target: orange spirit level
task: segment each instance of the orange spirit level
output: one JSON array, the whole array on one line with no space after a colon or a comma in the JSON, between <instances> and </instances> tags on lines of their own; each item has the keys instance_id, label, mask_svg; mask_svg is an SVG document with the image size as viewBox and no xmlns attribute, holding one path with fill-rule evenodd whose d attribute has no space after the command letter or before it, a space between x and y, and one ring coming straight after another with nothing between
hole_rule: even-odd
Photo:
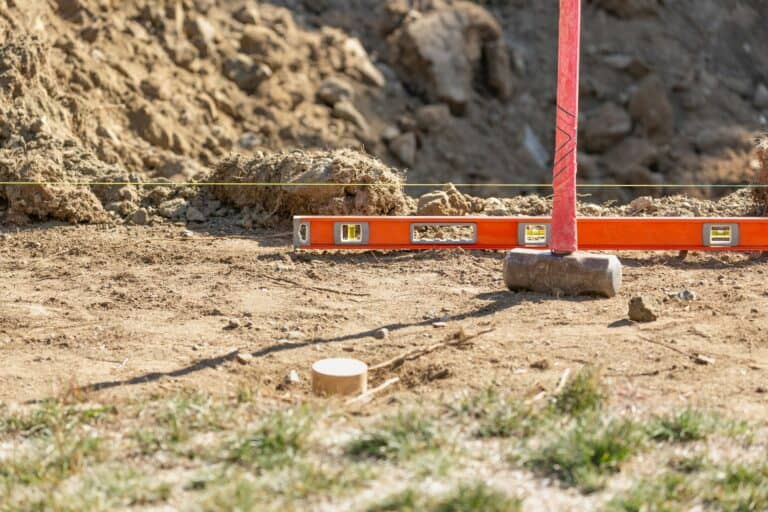
<instances>
[{"instance_id":1,"label":"orange spirit level","mask_svg":"<svg viewBox=\"0 0 768 512\"><path fill-rule=\"evenodd\" d=\"M294 245L297 249L378 250L413 250L458 248L503 250L518 248L538 248L545 250L552 248L552 220L548 217L434 217L296 216L294 220ZM641 250L768 251L768 218L717 218L621 217L595 217L577 219L579 248L583 250Z\"/></svg>"},{"instance_id":2,"label":"orange spirit level","mask_svg":"<svg viewBox=\"0 0 768 512\"><path fill-rule=\"evenodd\" d=\"M577 250L659 250L768 251L768 218L645 218L577 218L576 197L581 0L559 0L560 10L558 56L558 83L556 121L556 144L553 169L553 218L535 217L343 217L299 216L294 218L294 246L299 249L356 249L407 250L456 248L489 249L540 248L562 256Z\"/></svg>"}]
</instances>

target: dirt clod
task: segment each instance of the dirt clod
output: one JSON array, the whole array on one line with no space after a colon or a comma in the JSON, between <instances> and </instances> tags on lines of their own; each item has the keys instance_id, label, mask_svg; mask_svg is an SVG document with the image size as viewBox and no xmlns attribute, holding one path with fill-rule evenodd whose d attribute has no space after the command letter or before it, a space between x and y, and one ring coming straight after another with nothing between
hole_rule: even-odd
<instances>
[{"instance_id":1,"label":"dirt clod","mask_svg":"<svg viewBox=\"0 0 768 512\"><path fill-rule=\"evenodd\" d=\"M628 314L630 320L644 323L656 321L658 317L646 304L646 299L639 297L634 297L630 300Z\"/></svg>"}]
</instances>

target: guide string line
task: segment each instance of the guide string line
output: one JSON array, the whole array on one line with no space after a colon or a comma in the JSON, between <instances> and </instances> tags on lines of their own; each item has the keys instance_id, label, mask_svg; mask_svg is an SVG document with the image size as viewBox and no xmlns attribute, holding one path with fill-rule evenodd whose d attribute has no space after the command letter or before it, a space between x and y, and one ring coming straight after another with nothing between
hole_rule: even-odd
<instances>
[{"instance_id":1,"label":"guide string line","mask_svg":"<svg viewBox=\"0 0 768 512\"><path fill-rule=\"evenodd\" d=\"M417 188L453 186L457 188L552 188L552 183L404 183L400 184L388 183L367 183L291 182L287 183L281 182L145 182L59 181L0 181L0 186L125 186L156 187L160 186L175 187L248 187L256 188L279 187L301 188L306 187L386 187ZM753 189L768 188L768 184L748 184L744 183L730 184L620 184L598 183L577 183L577 188L585 189L592 188L596 189L603 188L665 188L672 189L705 188L715 189L720 188L749 188Z\"/></svg>"}]
</instances>

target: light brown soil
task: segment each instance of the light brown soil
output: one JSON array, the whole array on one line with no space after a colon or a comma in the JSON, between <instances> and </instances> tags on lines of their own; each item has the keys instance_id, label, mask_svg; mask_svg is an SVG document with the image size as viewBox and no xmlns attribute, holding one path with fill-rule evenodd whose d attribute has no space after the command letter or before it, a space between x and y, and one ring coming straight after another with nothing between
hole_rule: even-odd
<instances>
[{"instance_id":1,"label":"light brown soil","mask_svg":"<svg viewBox=\"0 0 768 512\"><path fill-rule=\"evenodd\" d=\"M214 393L232 393L245 381L267 394L300 401L309 397L309 368L312 361L331 356L351 356L374 364L414 347L435 343L463 328L468 333L494 328L467 348L440 350L375 378L373 384L397 374L403 381L393 396L439 394L462 388L481 388L494 381L524 396L551 388L565 369L589 363L601 363L620 404L630 407L667 406L686 402L716 406L747 416L767 419L768 343L768 260L752 254L692 255L682 263L671 254L621 254L625 267L625 284L619 297L611 300L561 298L557 300L534 294L515 294L502 289L500 252L475 252L327 254L292 252L288 234L269 232L245 233L231 226L188 233L182 226L166 225L149 228L47 226L3 233L0 246L0 358L0 401L34 401L77 389L112 396L181 388L195 388ZM659 315L657 322L635 325L626 321L628 299L640 293ZM295 368L302 383L284 389L283 379ZM685 289L698 297L689 303L671 296ZM700 354L715 359L714 365L699 365L690 357ZM254 354L248 365L235 360L237 350ZM390 331L383 340L375 335L382 327ZM241 326L226 330L231 318Z\"/></svg>"}]
</instances>

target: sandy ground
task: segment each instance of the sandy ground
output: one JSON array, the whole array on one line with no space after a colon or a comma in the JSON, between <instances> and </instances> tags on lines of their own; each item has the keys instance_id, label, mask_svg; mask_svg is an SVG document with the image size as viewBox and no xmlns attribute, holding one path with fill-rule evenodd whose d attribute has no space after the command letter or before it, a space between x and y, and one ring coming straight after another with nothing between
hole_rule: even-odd
<instances>
[{"instance_id":1,"label":"sandy ground","mask_svg":"<svg viewBox=\"0 0 768 512\"><path fill-rule=\"evenodd\" d=\"M692 254L682 263L672 254L619 254L625 266L625 286L615 299L564 298L557 300L540 295L505 291L501 278L501 252L364 253L360 254L296 253L290 246L288 232L188 231L183 226L137 227L74 227L45 225L0 233L0 401L30 401L80 390L109 396L197 387L211 393L232 393L245 381L266 393L298 401L309 397L309 366L323 357L350 356L375 364L413 347L435 343L463 328L468 333L494 328L467 348L439 350L392 371L401 378L400 387L378 401L395 403L398 398L430 396L464 388L481 388L493 382L527 397L552 387L564 370L592 362L602 365L619 405L641 409L669 408L686 402L711 406L756 419L768 418L768 289L766 282L768 259L746 254ZM636 325L626 320L628 299L642 293L659 313L659 321ZM284 377L295 368L302 383L284 387ZM686 289L695 293L697 300L685 301L669 296ZM697 364L691 356L700 354L714 359L714 364ZM243 364L236 357L237 351L253 354L253 360ZM377 375L372 385L392 375ZM382 339L378 334L383 327L390 333Z\"/></svg>"}]
</instances>

